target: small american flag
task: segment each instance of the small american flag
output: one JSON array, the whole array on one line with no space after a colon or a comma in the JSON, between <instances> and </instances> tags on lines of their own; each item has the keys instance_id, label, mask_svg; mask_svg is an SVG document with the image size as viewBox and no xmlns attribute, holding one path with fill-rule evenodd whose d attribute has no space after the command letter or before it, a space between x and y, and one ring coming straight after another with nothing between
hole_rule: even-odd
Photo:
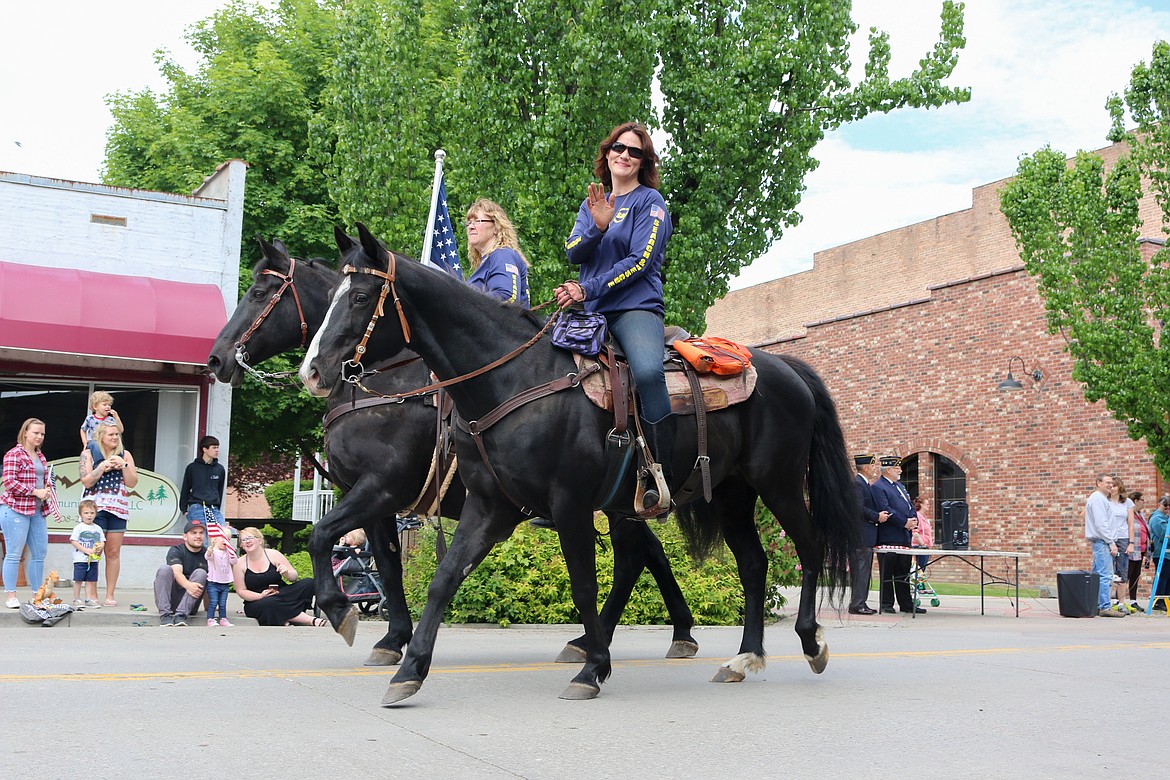
<instances>
[{"instance_id":1,"label":"small american flag","mask_svg":"<svg viewBox=\"0 0 1170 780\"><path fill-rule=\"evenodd\" d=\"M660 207L656 205L652 205L649 212L651 217L659 219L665 219L665 215L664 210Z\"/></svg>"},{"instance_id":2,"label":"small american flag","mask_svg":"<svg viewBox=\"0 0 1170 780\"><path fill-rule=\"evenodd\" d=\"M440 177L434 224L430 226L432 237L430 257L423 259L425 264L442 270L463 281L463 276L456 241L456 232L449 215L445 185L445 177Z\"/></svg>"},{"instance_id":3,"label":"small american flag","mask_svg":"<svg viewBox=\"0 0 1170 780\"><path fill-rule=\"evenodd\" d=\"M215 523L208 523L207 530L208 540L211 541L217 538L222 539L228 547L231 543L231 535L227 526Z\"/></svg>"}]
</instances>

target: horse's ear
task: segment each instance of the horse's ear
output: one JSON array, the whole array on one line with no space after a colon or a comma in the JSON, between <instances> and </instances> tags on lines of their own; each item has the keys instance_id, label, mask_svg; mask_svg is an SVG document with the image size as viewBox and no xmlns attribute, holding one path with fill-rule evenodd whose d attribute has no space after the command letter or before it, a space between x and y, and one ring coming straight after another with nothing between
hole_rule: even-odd
<instances>
[{"instance_id":1,"label":"horse's ear","mask_svg":"<svg viewBox=\"0 0 1170 780\"><path fill-rule=\"evenodd\" d=\"M356 224L358 229L359 239L363 250L367 257L380 264L384 264L388 263L388 257L386 251L379 242L361 222Z\"/></svg>"},{"instance_id":2,"label":"horse's ear","mask_svg":"<svg viewBox=\"0 0 1170 780\"><path fill-rule=\"evenodd\" d=\"M345 231L341 226L335 226L334 231L335 241L339 251L343 254L358 245Z\"/></svg>"},{"instance_id":3,"label":"horse's ear","mask_svg":"<svg viewBox=\"0 0 1170 780\"><path fill-rule=\"evenodd\" d=\"M276 266L280 268L287 268L289 264L287 252L282 242L275 240L271 244L262 237L256 236L261 249L262 258L254 270L254 277L259 278L257 274L265 267Z\"/></svg>"},{"instance_id":4,"label":"horse's ear","mask_svg":"<svg viewBox=\"0 0 1170 780\"><path fill-rule=\"evenodd\" d=\"M273 239L272 243L273 247L279 251L282 254L286 256L288 255L288 251L286 247L283 242L278 239Z\"/></svg>"}]
</instances>

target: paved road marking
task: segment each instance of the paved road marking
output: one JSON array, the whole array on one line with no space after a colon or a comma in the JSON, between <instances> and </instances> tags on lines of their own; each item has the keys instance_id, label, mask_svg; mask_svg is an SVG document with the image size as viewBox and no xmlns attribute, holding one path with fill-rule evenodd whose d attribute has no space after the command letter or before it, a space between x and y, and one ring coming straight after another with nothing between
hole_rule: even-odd
<instances>
[{"instance_id":1,"label":"paved road marking","mask_svg":"<svg viewBox=\"0 0 1170 780\"><path fill-rule=\"evenodd\" d=\"M0 675L0 684L54 681L79 682L108 682L161 680L272 679L328 677L391 677L398 667L363 667L330 669L229 669L210 671L113 673L88 674L84 673L23 675ZM831 659L883 659L1056 653L1170 649L1170 642L1151 642L1102 645L1064 645L1044 647L1009 647L841 653L832 653ZM431 668L429 675L492 674L546 671L566 671L574 665L542 662L533 664L509 664L467 665ZM722 661L712 658L678 659L615 660L614 669L638 667L675 667L683 665L717 665ZM769 663L806 663L802 656L769 656Z\"/></svg>"}]
</instances>

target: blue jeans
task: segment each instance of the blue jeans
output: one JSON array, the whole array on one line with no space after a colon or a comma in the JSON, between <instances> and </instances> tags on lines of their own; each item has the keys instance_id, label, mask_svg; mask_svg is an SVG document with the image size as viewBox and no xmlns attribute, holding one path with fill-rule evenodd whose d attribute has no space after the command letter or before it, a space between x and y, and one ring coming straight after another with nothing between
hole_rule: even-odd
<instances>
[{"instance_id":1,"label":"blue jeans","mask_svg":"<svg viewBox=\"0 0 1170 780\"><path fill-rule=\"evenodd\" d=\"M210 619L226 619L226 606L229 587L229 583L220 583L208 581L206 585L207 591L209 597L208 618ZM218 618L217 617L217 607L218 609Z\"/></svg>"},{"instance_id":2,"label":"blue jeans","mask_svg":"<svg viewBox=\"0 0 1170 780\"><path fill-rule=\"evenodd\" d=\"M1100 577L1098 604L1098 609L1108 609L1111 605L1110 595L1111 579L1114 572L1114 560L1109 549L1109 542L1097 539L1091 540L1093 557L1092 571Z\"/></svg>"},{"instance_id":3,"label":"blue jeans","mask_svg":"<svg viewBox=\"0 0 1170 780\"><path fill-rule=\"evenodd\" d=\"M626 354L637 390L643 420L650 423L657 423L672 413L666 385L664 366L664 337L663 318L654 312L633 309L614 316L606 315L608 326Z\"/></svg>"},{"instance_id":4,"label":"blue jeans","mask_svg":"<svg viewBox=\"0 0 1170 780\"><path fill-rule=\"evenodd\" d=\"M224 525L224 517L221 510L216 507L212 507L202 504L191 504L188 508L186 514L189 521L201 521L205 526L209 524Z\"/></svg>"},{"instance_id":5,"label":"blue jeans","mask_svg":"<svg viewBox=\"0 0 1170 780\"><path fill-rule=\"evenodd\" d=\"M5 504L0 504L0 527L3 531L6 550L3 562L2 576L5 591L16 592L20 559L25 545L29 548L30 556L26 571L27 582L34 590L40 586L43 576L43 566L47 552L48 536L46 519L39 511L30 516L20 514Z\"/></svg>"}]
</instances>

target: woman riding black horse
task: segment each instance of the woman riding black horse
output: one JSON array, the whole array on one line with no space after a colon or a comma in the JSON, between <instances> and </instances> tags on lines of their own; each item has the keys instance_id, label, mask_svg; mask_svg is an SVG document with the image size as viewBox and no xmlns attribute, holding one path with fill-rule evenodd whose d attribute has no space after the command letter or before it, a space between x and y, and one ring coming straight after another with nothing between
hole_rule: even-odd
<instances>
[{"instance_id":1,"label":"woman riding black horse","mask_svg":"<svg viewBox=\"0 0 1170 780\"><path fill-rule=\"evenodd\" d=\"M400 660L403 646L411 639L412 624L402 587L402 563L396 537L395 514L415 501L434 474L429 472L435 445L436 408L420 397L403 402L385 402L359 389L339 385L328 401L327 451L331 477L347 493L314 527L308 548L314 564L318 606L351 646L357 627L357 613L331 575L331 546L337 537L360 526L367 531L386 595L387 634L374 646L365 665L394 665ZM236 356L254 364L298 346L317 332L328 307L328 292L342 276L321 260L292 259L280 242L261 242L263 257L254 268L253 282L215 342L207 364L220 380L239 385L245 373ZM658 538L641 522L615 520L610 524L615 558L614 585L601 613L610 638L643 568L648 569L660 587L674 630L668 658L693 657L698 647L691 633L693 619ZM362 383L377 393L389 395L426 385L431 375L421 360L414 360L365 378ZM456 473L440 505L443 516L458 520L466 493ZM579 663L584 656L585 637L570 641L557 660Z\"/></svg>"},{"instance_id":2,"label":"woman riding black horse","mask_svg":"<svg viewBox=\"0 0 1170 780\"><path fill-rule=\"evenodd\" d=\"M423 616L382 704L392 704L417 693L429 669L435 638L448 602L467 574L532 510L555 521L589 646L585 664L561 696L574 699L594 698L612 668L598 613L592 517L605 471L602 439L614 420L577 389L581 373L571 357L540 336L541 322L526 312L495 302L456 281L388 252L359 224L360 246L336 232L348 273L334 293L331 307L301 366L301 378L311 393L327 395L341 379L342 371L361 373L364 360L379 360L409 345L448 386L463 421L455 441L468 497L454 540L431 584ZM844 582L847 554L854 545L856 497L836 410L821 380L803 363L753 350L752 359L758 373L756 391L743 403L706 415L714 499L680 508L683 532L717 527L736 557L745 591L745 627L740 652L714 676L717 681L743 680L745 671L763 666L765 556L754 523L755 498L761 497L793 539L802 564L802 592L796 629L811 668L820 673L828 660L814 613L818 580L824 575L833 591ZM693 417L681 419L675 450L678 462L694 462L696 429ZM632 480L618 493L623 504L634 500ZM564 385L564 392L535 392ZM533 402L516 403L522 394Z\"/></svg>"}]
</instances>

